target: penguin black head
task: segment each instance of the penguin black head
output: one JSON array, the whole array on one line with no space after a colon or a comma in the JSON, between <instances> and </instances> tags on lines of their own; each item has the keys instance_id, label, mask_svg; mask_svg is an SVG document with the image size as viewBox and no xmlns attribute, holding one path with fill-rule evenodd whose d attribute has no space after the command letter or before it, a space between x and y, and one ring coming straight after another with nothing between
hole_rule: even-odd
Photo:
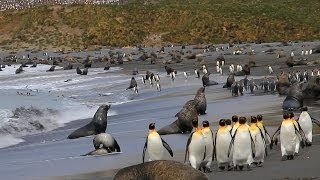
<instances>
[{"instance_id":1,"label":"penguin black head","mask_svg":"<svg viewBox=\"0 0 320 180\"><path fill-rule=\"evenodd\" d=\"M231 125L231 120L229 119L225 119L226 126L227 125Z\"/></svg>"},{"instance_id":2,"label":"penguin black head","mask_svg":"<svg viewBox=\"0 0 320 180\"><path fill-rule=\"evenodd\" d=\"M304 107L302 107L301 110L304 111L308 111L308 107L306 106Z\"/></svg>"},{"instance_id":3,"label":"penguin black head","mask_svg":"<svg viewBox=\"0 0 320 180\"><path fill-rule=\"evenodd\" d=\"M132 77L131 79L134 80L136 78Z\"/></svg>"},{"instance_id":4,"label":"penguin black head","mask_svg":"<svg viewBox=\"0 0 320 180\"><path fill-rule=\"evenodd\" d=\"M251 116L251 123L257 123L257 118L255 116Z\"/></svg>"},{"instance_id":5,"label":"penguin black head","mask_svg":"<svg viewBox=\"0 0 320 180\"><path fill-rule=\"evenodd\" d=\"M149 126L149 130L154 130L155 128L155 123L150 123Z\"/></svg>"},{"instance_id":6,"label":"penguin black head","mask_svg":"<svg viewBox=\"0 0 320 180\"><path fill-rule=\"evenodd\" d=\"M221 126L225 126L226 124L226 123L225 119L220 119L219 124Z\"/></svg>"},{"instance_id":7,"label":"penguin black head","mask_svg":"<svg viewBox=\"0 0 320 180\"><path fill-rule=\"evenodd\" d=\"M241 124L245 124L246 122L246 117L240 117L239 120L240 125Z\"/></svg>"},{"instance_id":8,"label":"penguin black head","mask_svg":"<svg viewBox=\"0 0 320 180\"><path fill-rule=\"evenodd\" d=\"M262 121L263 117L262 115L257 115L257 119L258 121Z\"/></svg>"},{"instance_id":9,"label":"penguin black head","mask_svg":"<svg viewBox=\"0 0 320 180\"><path fill-rule=\"evenodd\" d=\"M283 119L288 119L289 118L289 114L288 113L284 113L283 115Z\"/></svg>"},{"instance_id":10,"label":"penguin black head","mask_svg":"<svg viewBox=\"0 0 320 180\"><path fill-rule=\"evenodd\" d=\"M203 121L203 123L202 123L204 128L207 127L209 127L209 122L207 121Z\"/></svg>"},{"instance_id":11,"label":"penguin black head","mask_svg":"<svg viewBox=\"0 0 320 180\"><path fill-rule=\"evenodd\" d=\"M197 119L193 119L192 122L193 127L197 128L198 126L198 120Z\"/></svg>"},{"instance_id":12,"label":"penguin black head","mask_svg":"<svg viewBox=\"0 0 320 180\"><path fill-rule=\"evenodd\" d=\"M237 121L238 123L238 119L239 120L237 115L233 115L235 116L232 116L232 122L236 123Z\"/></svg>"},{"instance_id":13,"label":"penguin black head","mask_svg":"<svg viewBox=\"0 0 320 180\"><path fill-rule=\"evenodd\" d=\"M289 112L289 118L294 118L294 114L291 110L291 112Z\"/></svg>"}]
</instances>

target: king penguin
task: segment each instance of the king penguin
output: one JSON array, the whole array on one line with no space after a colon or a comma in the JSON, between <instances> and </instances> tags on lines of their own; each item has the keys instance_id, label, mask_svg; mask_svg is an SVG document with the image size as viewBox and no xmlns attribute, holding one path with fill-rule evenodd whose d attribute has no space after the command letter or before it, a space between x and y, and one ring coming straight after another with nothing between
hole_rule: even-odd
<instances>
[{"instance_id":1,"label":"king penguin","mask_svg":"<svg viewBox=\"0 0 320 180\"><path fill-rule=\"evenodd\" d=\"M254 116L252 116L251 119L251 121L249 129L253 139L255 147L255 154L254 161L253 163L257 166L261 167L262 166L264 162L265 152L266 148L265 147L265 141L263 133L261 130L257 125L257 118Z\"/></svg>"},{"instance_id":2,"label":"king penguin","mask_svg":"<svg viewBox=\"0 0 320 180\"><path fill-rule=\"evenodd\" d=\"M146 150L148 150L149 157L149 161L157 160L161 160L163 157L163 151L165 147L170 154L172 158L173 157L173 153L170 147L161 137L157 132L155 129L155 123L150 123L149 126L149 133L146 139L146 141L143 150L143 155L142 160L144 164L145 154Z\"/></svg>"},{"instance_id":3,"label":"king penguin","mask_svg":"<svg viewBox=\"0 0 320 180\"><path fill-rule=\"evenodd\" d=\"M206 156L206 149L204 140L201 128L198 127L198 120L194 119L193 121L192 119L192 124L195 130L191 133L187 142L184 162L186 162L187 156L192 167L198 170L202 170L199 168L203 168L199 165L202 165L204 160Z\"/></svg>"},{"instance_id":4,"label":"king penguin","mask_svg":"<svg viewBox=\"0 0 320 180\"><path fill-rule=\"evenodd\" d=\"M215 156L217 161L217 165L220 170L224 170L227 165L227 169L230 170L231 164L231 159L230 155L228 158L228 151L229 145L231 142L232 138L230 130L227 125L225 120L223 119L222 118L219 122L219 127L216 133L215 138Z\"/></svg>"},{"instance_id":5,"label":"king penguin","mask_svg":"<svg viewBox=\"0 0 320 180\"><path fill-rule=\"evenodd\" d=\"M307 113L308 109L307 107L304 107L301 109L302 111L299 117L298 121L302 129L305 134L307 142L306 140L306 146L311 146L312 144L312 120L308 112Z\"/></svg>"},{"instance_id":6,"label":"king penguin","mask_svg":"<svg viewBox=\"0 0 320 180\"><path fill-rule=\"evenodd\" d=\"M271 145L272 145L274 141L276 145L278 141L278 136L280 135L281 152L282 156L281 160L292 160L294 157L295 152L296 148L296 143L298 139L299 133L298 128L297 128L292 120L291 118L290 120L290 116L288 113L284 113L283 116L283 120L281 124L277 130L272 137L272 140Z\"/></svg>"},{"instance_id":7,"label":"king penguin","mask_svg":"<svg viewBox=\"0 0 320 180\"><path fill-rule=\"evenodd\" d=\"M250 170L250 166L253 161L253 159L255 156L255 146L248 126L246 123L246 118L244 117L240 117L239 120L239 125L237 129L236 129L231 142L229 146L228 155L230 158L229 154L230 155L231 148L233 145L233 164L235 169L239 168L241 170L243 169L244 165L247 165L247 169Z\"/></svg>"},{"instance_id":8,"label":"king penguin","mask_svg":"<svg viewBox=\"0 0 320 180\"><path fill-rule=\"evenodd\" d=\"M270 146L271 142L271 138L268 132L263 123L263 116L259 114L258 116L257 114L257 125L261 131L265 140L266 146ZM266 156L267 154L267 147L266 149Z\"/></svg>"},{"instance_id":9,"label":"king penguin","mask_svg":"<svg viewBox=\"0 0 320 180\"><path fill-rule=\"evenodd\" d=\"M206 155L204 161L205 166L204 168L204 172L211 172L211 167L210 169L213 159L214 161L214 153L213 155L214 149L214 144L213 135L212 131L209 126L209 122L207 121L203 121L203 125L202 132L206 149Z\"/></svg>"}]
</instances>

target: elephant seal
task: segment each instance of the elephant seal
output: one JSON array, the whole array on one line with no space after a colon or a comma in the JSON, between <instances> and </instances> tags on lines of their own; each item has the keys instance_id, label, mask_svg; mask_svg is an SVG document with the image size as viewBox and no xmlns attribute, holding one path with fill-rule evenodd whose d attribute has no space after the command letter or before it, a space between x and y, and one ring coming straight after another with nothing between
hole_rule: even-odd
<instances>
[{"instance_id":1,"label":"elephant seal","mask_svg":"<svg viewBox=\"0 0 320 180\"><path fill-rule=\"evenodd\" d=\"M142 180L165 179L169 179L198 180L208 180L208 177L203 173L189 166L176 161L166 160L155 160L157 161L153 161L135 165L127 167L124 168L119 170L116 174L113 179L116 180Z\"/></svg>"},{"instance_id":2,"label":"elephant seal","mask_svg":"<svg viewBox=\"0 0 320 180\"><path fill-rule=\"evenodd\" d=\"M209 78L209 73L205 73L207 74L204 74L202 78L202 82L204 87L207 86L217 85L218 83L214 81L210 81Z\"/></svg>"},{"instance_id":3,"label":"elephant seal","mask_svg":"<svg viewBox=\"0 0 320 180\"><path fill-rule=\"evenodd\" d=\"M87 136L100 134L105 132L107 127L107 115L109 108L110 110L111 105L101 105L96 112L91 122L88 124L76 130L67 137L70 139L74 139Z\"/></svg>"},{"instance_id":4,"label":"elephant seal","mask_svg":"<svg viewBox=\"0 0 320 180\"><path fill-rule=\"evenodd\" d=\"M93 144L96 150L99 150L101 143L103 148L108 150L110 152L115 152L113 151L120 152L121 152L119 144L117 142L114 137L107 133L99 133L93 140Z\"/></svg>"},{"instance_id":5,"label":"elephant seal","mask_svg":"<svg viewBox=\"0 0 320 180\"><path fill-rule=\"evenodd\" d=\"M196 108L198 114L202 115L206 114L207 103L205 95L205 87L200 87L202 88L199 88L194 98L194 100Z\"/></svg>"},{"instance_id":6,"label":"elephant seal","mask_svg":"<svg viewBox=\"0 0 320 180\"><path fill-rule=\"evenodd\" d=\"M178 117L178 119L172 123L158 130L159 135L173 134L182 133L189 133L191 132L193 128L192 124L192 120L196 119L197 121L198 119L198 114L196 109L196 105L194 100L190 100L186 102L186 103L180 111L174 116L177 117Z\"/></svg>"},{"instance_id":7,"label":"elephant seal","mask_svg":"<svg viewBox=\"0 0 320 180\"><path fill-rule=\"evenodd\" d=\"M225 88L230 88L231 86L235 81L235 76L234 78L235 74L233 73L232 73L228 76L226 84L222 87Z\"/></svg>"}]
</instances>

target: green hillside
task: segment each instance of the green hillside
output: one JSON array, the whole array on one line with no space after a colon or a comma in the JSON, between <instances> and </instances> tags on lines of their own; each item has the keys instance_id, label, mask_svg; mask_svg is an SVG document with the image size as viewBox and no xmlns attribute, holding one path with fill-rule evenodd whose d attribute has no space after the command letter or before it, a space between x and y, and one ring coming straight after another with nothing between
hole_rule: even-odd
<instances>
[{"instance_id":1,"label":"green hillside","mask_svg":"<svg viewBox=\"0 0 320 180\"><path fill-rule=\"evenodd\" d=\"M144 5L143 1L134 1L125 5L94 5L43 6L17 11L8 11L0 12L0 45L7 48L33 47L38 48L57 48L62 47L81 48L93 45L128 46L143 43L149 45L158 45L166 43L187 43L191 44L206 43L221 43L233 40L250 41L261 40L265 42L295 40L311 40L320 39L320 0L314 0L304 1L300 0L165 0L155 3Z\"/></svg>"}]
</instances>

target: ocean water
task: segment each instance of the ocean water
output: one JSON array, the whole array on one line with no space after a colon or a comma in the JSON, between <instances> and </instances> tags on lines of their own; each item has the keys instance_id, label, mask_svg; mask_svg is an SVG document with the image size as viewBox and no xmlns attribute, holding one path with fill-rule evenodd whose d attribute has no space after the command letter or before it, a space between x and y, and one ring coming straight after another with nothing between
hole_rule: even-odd
<instances>
[{"instance_id":1,"label":"ocean water","mask_svg":"<svg viewBox=\"0 0 320 180\"><path fill-rule=\"evenodd\" d=\"M129 101L130 92L116 93L121 89L129 82L129 78L116 72L122 69L114 66L108 71L104 71L103 68L91 68L87 76L82 76L75 73L75 70L61 70L61 67L57 67L55 72L45 72L51 67L48 65L43 65L39 64L36 68L26 67L23 73L15 75L15 70L19 65L6 66L0 73L0 148L13 145L24 141L21 137L26 135L47 132L63 126L67 123L72 121L81 119L92 118L100 104L121 104ZM110 116L117 114L114 110L110 110L108 114Z\"/></svg>"}]
</instances>

